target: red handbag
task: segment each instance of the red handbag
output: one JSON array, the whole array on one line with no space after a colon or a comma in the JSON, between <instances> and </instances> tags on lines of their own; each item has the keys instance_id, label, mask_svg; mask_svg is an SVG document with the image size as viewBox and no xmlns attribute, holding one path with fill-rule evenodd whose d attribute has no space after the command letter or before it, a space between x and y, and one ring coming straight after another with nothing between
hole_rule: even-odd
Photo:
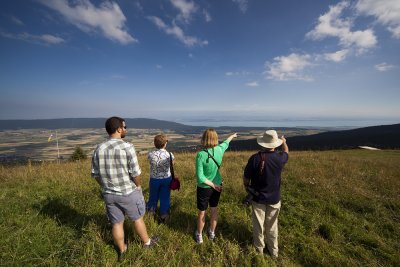
<instances>
[{"instance_id":1,"label":"red handbag","mask_svg":"<svg viewBox=\"0 0 400 267\"><path fill-rule=\"evenodd\" d=\"M170 157L170 167L172 179L169 187L171 191L172 190L179 190L180 188L180 181L178 176L175 176L174 171L173 163L172 160L172 156L170 152L169 151Z\"/></svg>"},{"instance_id":2,"label":"red handbag","mask_svg":"<svg viewBox=\"0 0 400 267\"><path fill-rule=\"evenodd\" d=\"M180 188L180 180L176 177L172 177L172 179L170 185L170 190L179 190Z\"/></svg>"}]
</instances>

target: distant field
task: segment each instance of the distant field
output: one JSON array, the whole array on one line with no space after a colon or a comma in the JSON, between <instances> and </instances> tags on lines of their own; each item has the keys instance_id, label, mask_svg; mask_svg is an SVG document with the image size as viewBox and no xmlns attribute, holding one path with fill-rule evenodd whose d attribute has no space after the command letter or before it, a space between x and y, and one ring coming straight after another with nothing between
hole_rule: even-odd
<instances>
[{"instance_id":1,"label":"distant field","mask_svg":"<svg viewBox=\"0 0 400 267\"><path fill-rule=\"evenodd\" d=\"M22 129L18 130L6 130L0 131L0 156L24 156L34 160L53 160L57 159L57 147L55 137L55 131L43 129ZM58 129L57 133L60 158L68 159L74 151L75 147L79 146L90 155L97 144L106 139L107 135L104 129ZM128 134L125 140L134 144L138 153L146 153L149 149L153 148L153 139L155 135L164 132L160 129L128 129ZM182 148L187 148L194 147L199 144L201 133L193 134L189 134L170 131L164 131L168 136L170 141L169 146L171 150L182 150ZM250 139L262 134L260 131L251 131L239 132L239 140ZM303 131L305 130L290 130L280 133L289 136L314 133L319 132L315 130ZM230 132L226 131L219 131L221 141L228 136ZM49 135L53 133L52 141L48 142Z\"/></svg>"},{"instance_id":2,"label":"distant field","mask_svg":"<svg viewBox=\"0 0 400 267\"><path fill-rule=\"evenodd\" d=\"M251 152L227 152L221 169L225 185L220 204L220 219L217 228L217 240L212 244L206 237L203 245L197 245L192 238L196 222L194 153L176 153L176 171L182 178L182 190L172 193L171 219L164 225L158 225L150 216L144 215L150 233L159 235L162 241L153 250L143 250L137 237L132 231L131 224L126 221L125 228L130 246L125 264L127 266L400 266L400 151L386 151L346 150L341 151L307 152L291 152L289 161L283 173L282 190L282 208L279 221L279 239L280 255L277 261L267 256L258 256L251 244L251 209L240 202L245 195L241 183L243 169ZM36 165L0 166L0 266L116 266L117 257L113 248L110 227L104 214L104 206L99 194L99 187L90 176L90 160L78 162L67 162L59 164L52 162ZM146 200L148 196L149 167L145 155L139 157Z\"/></svg>"}]
</instances>

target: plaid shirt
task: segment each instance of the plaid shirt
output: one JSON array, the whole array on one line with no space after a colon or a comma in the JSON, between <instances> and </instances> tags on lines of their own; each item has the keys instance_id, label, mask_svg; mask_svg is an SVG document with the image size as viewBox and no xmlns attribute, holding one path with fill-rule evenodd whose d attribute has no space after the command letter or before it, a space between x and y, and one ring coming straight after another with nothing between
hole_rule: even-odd
<instances>
[{"instance_id":1,"label":"plaid shirt","mask_svg":"<svg viewBox=\"0 0 400 267\"><path fill-rule=\"evenodd\" d=\"M130 193L136 189L136 186L131 178L139 176L141 172L134 147L132 144L125 142L121 139L115 139L111 138L106 141L98 145L94 151L92 159L92 169L91 171L92 177L100 178L102 186L103 193L109 193L117 195L125 195Z\"/></svg>"}]
</instances>

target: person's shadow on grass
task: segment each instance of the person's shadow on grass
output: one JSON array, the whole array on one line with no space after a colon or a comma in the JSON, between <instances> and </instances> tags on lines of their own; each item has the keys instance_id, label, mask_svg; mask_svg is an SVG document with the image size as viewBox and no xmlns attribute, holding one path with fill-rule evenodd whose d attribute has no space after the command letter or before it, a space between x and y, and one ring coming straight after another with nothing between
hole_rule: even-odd
<instances>
[{"instance_id":1,"label":"person's shadow on grass","mask_svg":"<svg viewBox=\"0 0 400 267\"><path fill-rule=\"evenodd\" d=\"M84 234L86 228L90 222L94 222L101 232L101 234L104 238L106 243L113 244L112 238L108 238L109 234L111 231L111 226L107 218L104 214L97 214L89 215L81 213L74 208L70 206L67 199L57 198L48 198L41 203L37 204L33 207L39 210L39 214L46 216L54 220L60 226L65 226L70 228L74 231L76 236L79 238Z\"/></svg>"}]
</instances>

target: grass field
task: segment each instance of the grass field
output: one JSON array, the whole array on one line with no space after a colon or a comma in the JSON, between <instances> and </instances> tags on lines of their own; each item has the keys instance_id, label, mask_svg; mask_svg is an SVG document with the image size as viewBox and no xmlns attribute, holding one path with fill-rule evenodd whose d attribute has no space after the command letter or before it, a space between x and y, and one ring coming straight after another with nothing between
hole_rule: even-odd
<instances>
[{"instance_id":1,"label":"grass field","mask_svg":"<svg viewBox=\"0 0 400 267\"><path fill-rule=\"evenodd\" d=\"M282 208L279 219L279 239L280 255L277 260L256 254L251 244L251 208L240 204L245 194L241 181L243 169L251 152L227 152L221 170L225 186L220 203L220 217L217 229L217 242L211 243L206 237L203 245L197 245L192 238L196 222L194 153L176 154L176 171L182 178L182 190L172 192L172 205L170 221L159 226L150 216L144 216L149 232L162 237L159 245L151 250L143 250L138 238L133 232L130 222L125 222L126 233L130 244L124 265L141 266L400 266L400 151L378 151L348 150L343 151L307 152L292 152L283 174L282 191ZM12 166L0 166L0 266L116 266L118 257L113 247L109 224L106 219L98 185L90 176L90 161L61 163L45 163L38 165ZM149 168L145 156L140 156L145 197L148 198L148 180Z\"/></svg>"}]
</instances>

